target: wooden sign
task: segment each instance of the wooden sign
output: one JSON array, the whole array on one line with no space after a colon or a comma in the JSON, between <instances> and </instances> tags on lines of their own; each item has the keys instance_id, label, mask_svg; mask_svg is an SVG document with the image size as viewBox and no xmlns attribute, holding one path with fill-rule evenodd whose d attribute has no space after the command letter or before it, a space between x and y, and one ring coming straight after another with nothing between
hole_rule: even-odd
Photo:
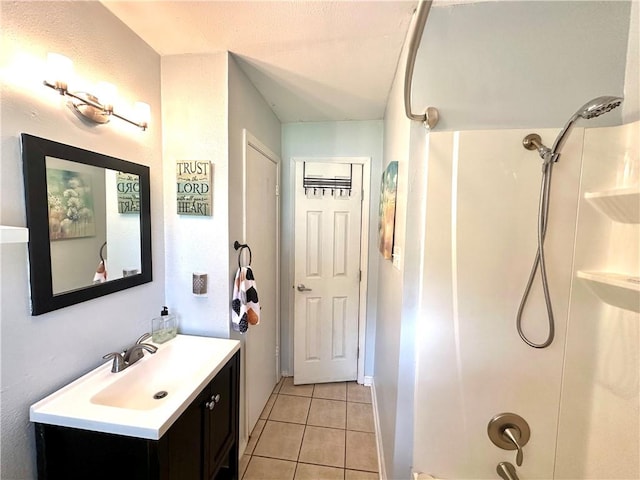
<instances>
[{"instance_id":1,"label":"wooden sign","mask_svg":"<svg viewBox=\"0 0 640 480\"><path fill-rule=\"evenodd\" d=\"M176 173L177 177L177 215L212 216L212 188L213 166L211 162L207 161L178 161Z\"/></svg>"},{"instance_id":2,"label":"wooden sign","mask_svg":"<svg viewBox=\"0 0 640 480\"><path fill-rule=\"evenodd\" d=\"M135 174L124 172L117 172L116 179L118 207L118 213L123 214L139 214L140 208L140 193L139 176Z\"/></svg>"}]
</instances>

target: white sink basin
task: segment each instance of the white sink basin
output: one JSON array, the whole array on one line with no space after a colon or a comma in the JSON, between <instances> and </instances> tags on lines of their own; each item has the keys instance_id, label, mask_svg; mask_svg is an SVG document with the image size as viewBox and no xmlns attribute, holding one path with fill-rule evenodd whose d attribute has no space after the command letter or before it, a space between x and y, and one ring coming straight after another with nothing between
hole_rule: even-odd
<instances>
[{"instance_id":1,"label":"white sink basin","mask_svg":"<svg viewBox=\"0 0 640 480\"><path fill-rule=\"evenodd\" d=\"M111 361L92 371L30 407L30 421L158 440L240 347L240 343L235 340L179 335L167 343L158 345L158 352L152 355L146 352L144 358L119 373L111 373ZM159 399L153 397L160 392Z\"/></svg>"}]
</instances>

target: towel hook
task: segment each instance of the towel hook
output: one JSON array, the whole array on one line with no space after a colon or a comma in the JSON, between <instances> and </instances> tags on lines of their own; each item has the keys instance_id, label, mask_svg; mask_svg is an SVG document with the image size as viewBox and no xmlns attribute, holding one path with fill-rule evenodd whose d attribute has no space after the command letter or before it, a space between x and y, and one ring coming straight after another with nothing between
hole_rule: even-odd
<instances>
[{"instance_id":1,"label":"towel hook","mask_svg":"<svg viewBox=\"0 0 640 480\"><path fill-rule=\"evenodd\" d=\"M238 265L240 269L242 267L241 263L242 251L246 248L249 252L249 260L248 264L250 267L252 260L252 253L250 247L246 244L241 244L236 240L233 245L235 250L239 250L238 255Z\"/></svg>"},{"instance_id":2,"label":"towel hook","mask_svg":"<svg viewBox=\"0 0 640 480\"><path fill-rule=\"evenodd\" d=\"M101 261L104 262L104 257L103 253L104 249L107 244L107 242L104 242L100 249L99 254L99 256Z\"/></svg>"}]
</instances>

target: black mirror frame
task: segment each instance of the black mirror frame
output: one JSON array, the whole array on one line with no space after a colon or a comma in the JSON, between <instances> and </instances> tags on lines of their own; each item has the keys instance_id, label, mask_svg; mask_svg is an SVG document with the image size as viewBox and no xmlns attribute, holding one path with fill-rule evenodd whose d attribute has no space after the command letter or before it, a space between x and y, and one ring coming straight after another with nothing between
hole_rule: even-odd
<instances>
[{"instance_id":1,"label":"black mirror frame","mask_svg":"<svg viewBox=\"0 0 640 480\"><path fill-rule=\"evenodd\" d=\"M29 230L29 241L28 245L31 294L31 315L38 315L96 298L152 281L151 227L150 210L150 178L149 167L137 164L109 156L22 133L21 142L25 191L27 226ZM49 230L46 172L46 156L53 157L112 170L124 171L139 175L140 183L140 237L141 267L142 273L97 284L54 295L52 285L51 253Z\"/></svg>"}]
</instances>

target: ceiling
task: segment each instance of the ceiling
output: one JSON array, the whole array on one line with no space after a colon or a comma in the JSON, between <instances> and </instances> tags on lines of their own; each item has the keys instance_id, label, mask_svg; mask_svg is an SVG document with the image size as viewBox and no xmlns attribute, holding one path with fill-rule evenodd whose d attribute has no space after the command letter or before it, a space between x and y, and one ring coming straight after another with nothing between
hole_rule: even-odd
<instances>
[{"instance_id":1,"label":"ceiling","mask_svg":"<svg viewBox=\"0 0 640 480\"><path fill-rule=\"evenodd\" d=\"M138 1L100 0L107 8L161 55L202 54L229 51L235 55L239 65L266 100L282 123L309 121L365 120L382 118L400 54L417 2L413 0L368 1L364 0L214 1Z\"/></svg>"}]
</instances>

